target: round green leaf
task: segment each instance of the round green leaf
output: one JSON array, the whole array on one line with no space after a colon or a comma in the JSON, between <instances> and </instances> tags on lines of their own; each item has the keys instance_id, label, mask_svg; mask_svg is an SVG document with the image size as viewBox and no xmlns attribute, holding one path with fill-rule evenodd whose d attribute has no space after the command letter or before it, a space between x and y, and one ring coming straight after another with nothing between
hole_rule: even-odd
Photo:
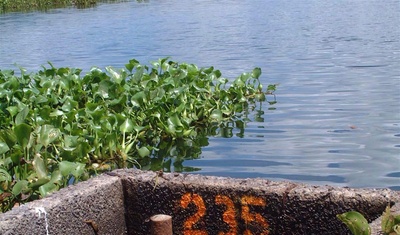
<instances>
[{"instance_id":1,"label":"round green leaf","mask_svg":"<svg viewBox=\"0 0 400 235\"><path fill-rule=\"evenodd\" d=\"M138 152L139 156L143 158L144 157L146 157L150 155L150 150L146 147L144 146L140 148L139 147Z\"/></svg>"},{"instance_id":2,"label":"round green leaf","mask_svg":"<svg viewBox=\"0 0 400 235\"><path fill-rule=\"evenodd\" d=\"M40 127L38 139L39 143L46 147L58 138L60 134L60 130L57 128L55 128L51 125L44 125Z\"/></svg>"},{"instance_id":3,"label":"round green leaf","mask_svg":"<svg viewBox=\"0 0 400 235\"><path fill-rule=\"evenodd\" d=\"M135 126L134 127L134 123L129 118L125 119L125 120L120 127L120 131L124 133L128 133L133 131Z\"/></svg>"},{"instance_id":4,"label":"round green leaf","mask_svg":"<svg viewBox=\"0 0 400 235\"><path fill-rule=\"evenodd\" d=\"M81 163L71 162L67 161L63 161L59 163L59 169L62 175L65 176L73 175L75 178L79 178L84 172L85 170L85 164Z\"/></svg>"},{"instance_id":5,"label":"round green leaf","mask_svg":"<svg viewBox=\"0 0 400 235\"><path fill-rule=\"evenodd\" d=\"M256 102L257 101L265 101L266 99L266 97L264 93L259 93L255 95Z\"/></svg>"},{"instance_id":6,"label":"round green leaf","mask_svg":"<svg viewBox=\"0 0 400 235\"><path fill-rule=\"evenodd\" d=\"M257 68L259 67L255 68L254 68L252 72L252 77L255 78L259 78L262 72L261 73L261 68Z\"/></svg>"},{"instance_id":7,"label":"round green leaf","mask_svg":"<svg viewBox=\"0 0 400 235\"><path fill-rule=\"evenodd\" d=\"M219 122L222 121L223 117L222 111L218 109L214 109L211 114L210 117L211 119Z\"/></svg>"},{"instance_id":8,"label":"round green leaf","mask_svg":"<svg viewBox=\"0 0 400 235\"><path fill-rule=\"evenodd\" d=\"M67 161L63 161L59 163L59 169L61 173L63 176L67 176L71 174L72 174L72 173L75 169L76 166L75 163Z\"/></svg>"},{"instance_id":9,"label":"round green leaf","mask_svg":"<svg viewBox=\"0 0 400 235\"><path fill-rule=\"evenodd\" d=\"M7 144L3 142L0 142L0 154L3 154L7 152L8 150L9 152L9 148Z\"/></svg>"}]
</instances>

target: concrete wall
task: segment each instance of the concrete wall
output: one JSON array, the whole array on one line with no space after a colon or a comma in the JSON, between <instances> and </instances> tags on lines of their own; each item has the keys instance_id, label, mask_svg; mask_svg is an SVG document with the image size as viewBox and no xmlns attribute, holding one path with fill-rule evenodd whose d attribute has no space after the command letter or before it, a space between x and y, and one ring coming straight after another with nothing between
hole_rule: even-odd
<instances>
[{"instance_id":1,"label":"concrete wall","mask_svg":"<svg viewBox=\"0 0 400 235\"><path fill-rule=\"evenodd\" d=\"M386 190L351 189L325 186L319 187L289 182L277 182L260 179L235 179L219 177L211 177L187 174L146 172L133 169L129 170L117 170L67 188L55 193L47 198L30 203L0 215L0 234L46 234L46 218L49 234L149 234L150 227L149 218L156 214L167 214L173 217L174 234L196 235L231 234L349 234L347 228L336 218L336 214L352 210L360 211L371 221L379 217L388 203L399 207L400 197L398 192ZM375 221L373 234L378 234L379 221ZM37 208L44 208L46 216L42 210Z\"/></svg>"},{"instance_id":2,"label":"concrete wall","mask_svg":"<svg viewBox=\"0 0 400 235\"><path fill-rule=\"evenodd\" d=\"M105 175L101 175L88 181L63 189L41 200L34 201L21 206L0 215L0 234L43 235L49 234L53 235L60 234L72 235L83 234L97 234L95 230L97 228L100 234L126 234L126 229L125 222L123 192L121 180L117 177L113 177Z\"/></svg>"},{"instance_id":3,"label":"concrete wall","mask_svg":"<svg viewBox=\"0 0 400 235\"><path fill-rule=\"evenodd\" d=\"M347 234L349 230L336 218L337 214L352 210L356 210L364 214L371 221L381 215L387 204L399 200L398 195L389 190L371 190L328 187L318 187L288 182L277 182L259 179L233 179L218 177L210 177L197 175L144 173L135 171L123 171L119 170L115 172L122 177L125 190L125 202L128 234L146 234L149 229L148 219L151 215L161 213L173 216L174 234L217 234L222 231L226 234L244 234L248 232L252 234Z\"/></svg>"}]
</instances>

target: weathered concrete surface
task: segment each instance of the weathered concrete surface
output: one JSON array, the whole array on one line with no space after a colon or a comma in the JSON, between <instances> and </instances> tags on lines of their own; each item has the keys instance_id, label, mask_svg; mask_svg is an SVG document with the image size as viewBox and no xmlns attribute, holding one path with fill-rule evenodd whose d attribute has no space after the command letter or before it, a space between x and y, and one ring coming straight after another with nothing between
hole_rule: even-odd
<instances>
[{"instance_id":1,"label":"weathered concrete surface","mask_svg":"<svg viewBox=\"0 0 400 235\"><path fill-rule=\"evenodd\" d=\"M54 235L59 234L73 235L78 234L113 234L117 235L126 233L123 192L121 181L118 177L114 177L105 175L102 175L86 181L63 189L43 199L28 203L19 207L15 208L11 211L0 215L0 234L39 234L43 235L48 234ZM94 231L98 229L97 233Z\"/></svg>"},{"instance_id":2,"label":"weathered concrete surface","mask_svg":"<svg viewBox=\"0 0 400 235\"><path fill-rule=\"evenodd\" d=\"M76 185L63 189L44 199L28 203L9 212L0 215L0 234L139 234L150 234L150 217L156 214L172 215L174 234L192 235L277 234L350 234L345 225L336 218L337 214L355 209L365 215L370 222L375 220L372 224L373 234L379 234L380 221L376 220L383 212L387 204L394 205L391 210L400 215L400 192L388 190L356 189L322 186L314 186L290 182L277 182L261 179L236 179L185 174L148 172L131 169L121 169L94 178Z\"/></svg>"},{"instance_id":3,"label":"weathered concrete surface","mask_svg":"<svg viewBox=\"0 0 400 235\"><path fill-rule=\"evenodd\" d=\"M379 217L371 223L370 224L372 232L372 234L377 235L382 235L385 233L381 232L381 217ZM395 205L391 207L391 214L394 215L400 215L400 191L393 192L394 196L395 194L394 198L397 198L397 203L395 203Z\"/></svg>"},{"instance_id":4,"label":"weathered concrete surface","mask_svg":"<svg viewBox=\"0 0 400 235\"><path fill-rule=\"evenodd\" d=\"M149 229L149 217L155 214L165 214L173 216L174 234L221 234L243 234L247 232L254 234L349 234L347 228L336 218L337 214L353 210L357 210L366 216L370 222L380 216L388 203L393 204L400 199L397 194L389 190L355 189L325 186L319 187L288 182L276 182L260 179L235 179L182 174L164 174L131 170L118 170L113 172L122 178L125 191L125 203L128 234L148 234Z\"/></svg>"}]
</instances>

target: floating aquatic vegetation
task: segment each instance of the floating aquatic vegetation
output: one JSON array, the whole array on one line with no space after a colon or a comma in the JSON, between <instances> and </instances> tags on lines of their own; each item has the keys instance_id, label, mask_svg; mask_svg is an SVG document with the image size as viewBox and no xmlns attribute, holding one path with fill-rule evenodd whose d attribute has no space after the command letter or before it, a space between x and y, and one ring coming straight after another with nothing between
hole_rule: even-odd
<instances>
[{"instance_id":1,"label":"floating aquatic vegetation","mask_svg":"<svg viewBox=\"0 0 400 235\"><path fill-rule=\"evenodd\" d=\"M249 111L255 108L257 103L267 102L267 97L272 97L271 105L276 102L274 97L275 85L269 85L265 90L259 80L261 69L256 67L251 73L244 73L231 82L222 76L221 72L213 68L198 68L195 64L178 63L165 58L152 63L151 68L131 59L124 69L117 70L107 66L104 71L94 66L86 75L81 76L82 70L71 68L56 68L49 62L50 67L30 75L21 67L19 77L11 70L0 71L0 198L4 212L19 203L37 199L68 185L87 179L92 175L118 168L133 167L154 170L170 170L172 165L175 171L186 171L197 170L181 166L184 160L198 158L202 147L208 144L207 136L212 135L219 129L231 123L244 127Z\"/></svg>"}]
</instances>

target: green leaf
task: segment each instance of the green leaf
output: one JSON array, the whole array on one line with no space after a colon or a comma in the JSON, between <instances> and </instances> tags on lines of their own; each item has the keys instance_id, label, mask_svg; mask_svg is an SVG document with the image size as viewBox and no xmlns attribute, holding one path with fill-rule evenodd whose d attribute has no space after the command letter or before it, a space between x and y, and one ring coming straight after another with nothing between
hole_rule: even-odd
<instances>
[{"instance_id":1,"label":"green leaf","mask_svg":"<svg viewBox=\"0 0 400 235\"><path fill-rule=\"evenodd\" d=\"M257 93L255 96L256 101L260 101L258 102L262 101L265 101L266 99L266 97L264 93Z\"/></svg>"},{"instance_id":2,"label":"green leaf","mask_svg":"<svg viewBox=\"0 0 400 235\"><path fill-rule=\"evenodd\" d=\"M277 84L272 84L274 85L268 85L267 90L267 91L272 92L276 91Z\"/></svg>"},{"instance_id":3,"label":"green leaf","mask_svg":"<svg viewBox=\"0 0 400 235\"><path fill-rule=\"evenodd\" d=\"M6 143L2 142L0 142L0 154L3 154L10 150L10 149Z\"/></svg>"},{"instance_id":4,"label":"green leaf","mask_svg":"<svg viewBox=\"0 0 400 235\"><path fill-rule=\"evenodd\" d=\"M144 71L144 67L140 66L141 67L137 67L136 71L133 77L132 76L132 80L136 83L134 84L138 84L141 80L143 76Z\"/></svg>"},{"instance_id":5,"label":"green leaf","mask_svg":"<svg viewBox=\"0 0 400 235\"><path fill-rule=\"evenodd\" d=\"M60 134L60 130L58 128L54 128L54 126L50 125L42 125L44 126L40 126L39 129L38 142L44 146L47 147L47 146L58 138Z\"/></svg>"},{"instance_id":6,"label":"green leaf","mask_svg":"<svg viewBox=\"0 0 400 235\"><path fill-rule=\"evenodd\" d=\"M0 139L1 139L10 147L14 146L16 144L17 140L17 138L13 130L7 129L9 130L0 130Z\"/></svg>"},{"instance_id":7,"label":"green leaf","mask_svg":"<svg viewBox=\"0 0 400 235\"><path fill-rule=\"evenodd\" d=\"M78 179L84 174L85 170L85 164L81 163L76 163L76 165L75 169L72 173L75 178Z\"/></svg>"},{"instance_id":8,"label":"green leaf","mask_svg":"<svg viewBox=\"0 0 400 235\"><path fill-rule=\"evenodd\" d=\"M252 76L253 78L257 78L257 80L260 76L262 72L261 73L261 68L257 68L259 67L255 68L254 68L252 72Z\"/></svg>"},{"instance_id":9,"label":"green leaf","mask_svg":"<svg viewBox=\"0 0 400 235\"><path fill-rule=\"evenodd\" d=\"M138 92L134 95L132 96L131 101L133 106L138 107L142 107L146 102L146 96L144 92L145 91L142 91Z\"/></svg>"},{"instance_id":10,"label":"green leaf","mask_svg":"<svg viewBox=\"0 0 400 235\"><path fill-rule=\"evenodd\" d=\"M245 86L245 83L239 78L237 79L233 82L233 85L240 88Z\"/></svg>"},{"instance_id":11,"label":"green leaf","mask_svg":"<svg viewBox=\"0 0 400 235\"><path fill-rule=\"evenodd\" d=\"M202 69L204 73L209 74L214 70L214 68L212 65L211 67L204 69Z\"/></svg>"},{"instance_id":12,"label":"green leaf","mask_svg":"<svg viewBox=\"0 0 400 235\"><path fill-rule=\"evenodd\" d=\"M98 93L103 99L107 99L111 98L111 89L114 83L108 80L104 80L99 83Z\"/></svg>"},{"instance_id":13,"label":"green leaf","mask_svg":"<svg viewBox=\"0 0 400 235\"><path fill-rule=\"evenodd\" d=\"M0 169L0 182L7 181L5 182L10 182L12 179L11 175L5 170L4 169Z\"/></svg>"},{"instance_id":14,"label":"green leaf","mask_svg":"<svg viewBox=\"0 0 400 235\"><path fill-rule=\"evenodd\" d=\"M137 148L139 156L143 158L144 157L146 157L150 155L150 150L146 147L144 146L142 147L138 149Z\"/></svg>"},{"instance_id":15,"label":"green leaf","mask_svg":"<svg viewBox=\"0 0 400 235\"><path fill-rule=\"evenodd\" d=\"M62 107L62 110L65 112L70 112L75 108L78 106L78 102L74 100L71 98L67 98Z\"/></svg>"},{"instance_id":16,"label":"green leaf","mask_svg":"<svg viewBox=\"0 0 400 235\"><path fill-rule=\"evenodd\" d=\"M144 129L146 127L140 126L133 126L133 129L138 133Z\"/></svg>"},{"instance_id":17,"label":"green leaf","mask_svg":"<svg viewBox=\"0 0 400 235\"><path fill-rule=\"evenodd\" d=\"M43 160L40 156L39 154L36 154L32 163L36 173L39 179L46 178L47 178L48 175L47 170L45 164Z\"/></svg>"},{"instance_id":18,"label":"green leaf","mask_svg":"<svg viewBox=\"0 0 400 235\"><path fill-rule=\"evenodd\" d=\"M14 149L10 156L11 159L13 164L17 165L20 164L21 160L24 156L24 153L19 149Z\"/></svg>"},{"instance_id":19,"label":"green leaf","mask_svg":"<svg viewBox=\"0 0 400 235\"><path fill-rule=\"evenodd\" d=\"M115 83L120 84L122 83L120 82L122 82L124 78L121 74L114 70L111 66L108 66L105 68L107 72L111 75L111 78Z\"/></svg>"},{"instance_id":20,"label":"green leaf","mask_svg":"<svg viewBox=\"0 0 400 235\"><path fill-rule=\"evenodd\" d=\"M345 213L337 215L337 218L347 225L347 226L353 234L354 235L370 235L371 233L371 229L368 223L368 222L362 214L356 211L350 211Z\"/></svg>"},{"instance_id":21,"label":"green leaf","mask_svg":"<svg viewBox=\"0 0 400 235\"><path fill-rule=\"evenodd\" d=\"M55 170L51 175L50 183L51 182L57 184L61 184L63 179L63 177L60 170Z\"/></svg>"},{"instance_id":22,"label":"green leaf","mask_svg":"<svg viewBox=\"0 0 400 235\"><path fill-rule=\"evenodd\" d=\"M85 141L79 141L77 146L74 152L75 152L77 157L80 158L84 158L82 157L88 156L86 155L90 152L91 148L89 144Z\"/></svg>"},{"instance_id":23,"label":"green leaf","mask_svg":"<svg viewBox=\"0 0 400 235\"><path fill-rule=\"evenodd\" d=\"M0 98L8 97L8 98L12 96L12 92L9 90L3 89L1 86L0 89Z\"/></svg>"},{"instance_id":24,"label":"green leaf","mask_svg":"<svg viewBox=\"0 0 400 235\"><path fill-rule=\"evenodd\" d=\"M19 87L20 83L19 85L19 82L16 77L12 76L13 77L9 78L9 80L5 83L4 88L9 88L11 90L16 91Z\"/></svg>"},{"instance_id":25,"label":"green leaf","mask_svg":"<svg viewBox=\"0 0 400 235\"><path fill-rule=\"evenodd\" d=\"M139 62L137 60L133 59L131 60L130 60L128 64L125 65L125 67L129 70L127 71L132 72L133 68L135 68L138 64L139 66Z\"/></svg>"},{"instance_id":26,"label":"green leaf","mask_svg":"<svg viewBox=\"0 0 400 235\"><path fill-rule=\"evenodd\" d=\"M63 176L67 176L72 175L77 179L84 173L85 169L85 164L81 163L71 162L67 161L63 161L59 163L59 169L60 171Z\"/></svg>"},{"instance_id":27,"label":"green leaf","mask_svg":"<svg viewBox=\"0 0 400 235\"><path fill-rule=\"evenodd\" d=\"M64 146L67 148L75 148L78 144L78 140L79 136L64 135Z\"/></svg>"},{"instance_id":28,"label":"green leaf","mask_svg":"<svg viewBox=\"0 0 400 235\"><path fill-rule=\"evenodd\" d=\"M59 188L59 186L50 181L50 182L47 183L39 187L39 191L42 197L44 197L53 192L57 191Z\"/></svg>"},{"instance_id":29,"label":"green leaf","mask_svg":"<svg viewBox=\"0 0 400 235\"><path fill-rule=\"evenodd\" d=\"M51 117L54 117L61 116L65 113L64 112L60 110L56 110L52 112L48 115Z\"/></svg>"},{"instance_id":30,"label":"green leaf","mask_svg":"<svg viewBox=\"0 0 400 235\"><path fill-rule=\"evenodd\" d=\"M19 181L13 186L12 190L12 194L15 196L17 196L22 193L27 191L29 189L28 186L28 181L26 180L21 180Z\"/></svg>"},{"instance_id":31,"label":"green leaf","mask_svg":"<svg viewBox=\"0 0 400 235\"><path fill-rule=\"evenodd\" d=\"M29 188L33 188L31 189L35 190L39 187L49 182L50 180L47 178L43 178L39 179L30 184L29 183Z\"/></svg>"},{"instance_id":32,"label":"green leaf","mask_svg":"<svg viewBox=\"0 0 400 235\"><path fill-rule=\"evenodd\" d=\"M46 103L48 100L48 98L42 95L39 95L35 97L34 102L37 104Z\"/></svg>"},{"instance_id":33,"label":"green leaf","mask_svg":"<svg viewBox=\"0 0 400 235\"><path fill-rule=\"evenodd\" d=\"M17 141L22 147L22 148L26 148L30 140L31 128L28 124L23 123L14 127L14 133L16 137Z\"/></svg>"},{"instance_id":34,"label":"green leaf","mask_svg":"<svg viewBox=\"0 0 400 235\"><path fill-rule=\"evenodd\" d=\"M18 112L18 107L14 106L10 106L5 109L10 113L10 114L12 117L16 115Z\"/></svg>"},{"instance_id":35,"label":"green leaf","mask_svg":"<svg viewBox=\"0 0 400 235\"><path fill-rule=\"evenodd\" d=\"M168 118L168 122L169 126L171 126L176 129L176 128L180 127L184 126L183 125L180 120L180 119L176 113L175 113L170 117Z\"/></svg>"},{"instance_id":36,"label":"green leaf","mask_svg":"<svg viewBox=\"0 0 400 235\"><path fill-rule=\"evenodd\" d=\"M396 232L394 226L395 228L396 224L400 223L400 215L395 216L391 213L390 208L390 206L388 205L382 215L381 224L381 230L386 234L393 234L393 232Z\"/></svg>"},{"instance_id":37,"label":"green leaf","mask_svg":"<svg viewBox=\"0 0 400 235\"><path fill-rule=\"evenodd\" d=\"M15 119L15 124L18 125L24 123L27 116L28 116L29 112L29 107L27 106L25 106L17 115Z\"/></svg>"},{"instance_id":38,"label":"green leaf","mask_svg":"<svg viewBox=\"0 0 400 235\"><path fill-rule=\"evenodd\" d=\"M134 123L128 118L127 118L120 127L120 131L124 133L128 133L133 131L135 126L134 127Z\"/></svg>"},{"instance_id":39,"label":"green leaf","mask_svg":"<svg viewBox=\"0 0 400 235\"><path fill-rule=\"evenodd\" d=\"M67 176L69 176L74 171L76 166L74 162L64 161L63 161L59 163L59 169L61 173L64 177Z\"/></svg>"},{"instance_id":40,"label":"green leaf","mask_svg":"<svg viewBox=\"0 0 400 235\"><path fill-rule=\"evenodd\" d=\"M183 127L184 127L180 119L176 113L175 113L167 119L167 120L168 125L166 130L173 138L181 136L183 131Z\"/></svg>"},{"instance_id":41,"label":"green leaf","mask_svg":"<svg viewBox=\"0 0 400 235\"><path fill-rule=\"evenodd\" d=\"M222 111L218 109L214 109L211 114L210 117L213 121L214 120L218 122L221 122L223 119L223 115Z\"/></svg>"}]
</instances>

